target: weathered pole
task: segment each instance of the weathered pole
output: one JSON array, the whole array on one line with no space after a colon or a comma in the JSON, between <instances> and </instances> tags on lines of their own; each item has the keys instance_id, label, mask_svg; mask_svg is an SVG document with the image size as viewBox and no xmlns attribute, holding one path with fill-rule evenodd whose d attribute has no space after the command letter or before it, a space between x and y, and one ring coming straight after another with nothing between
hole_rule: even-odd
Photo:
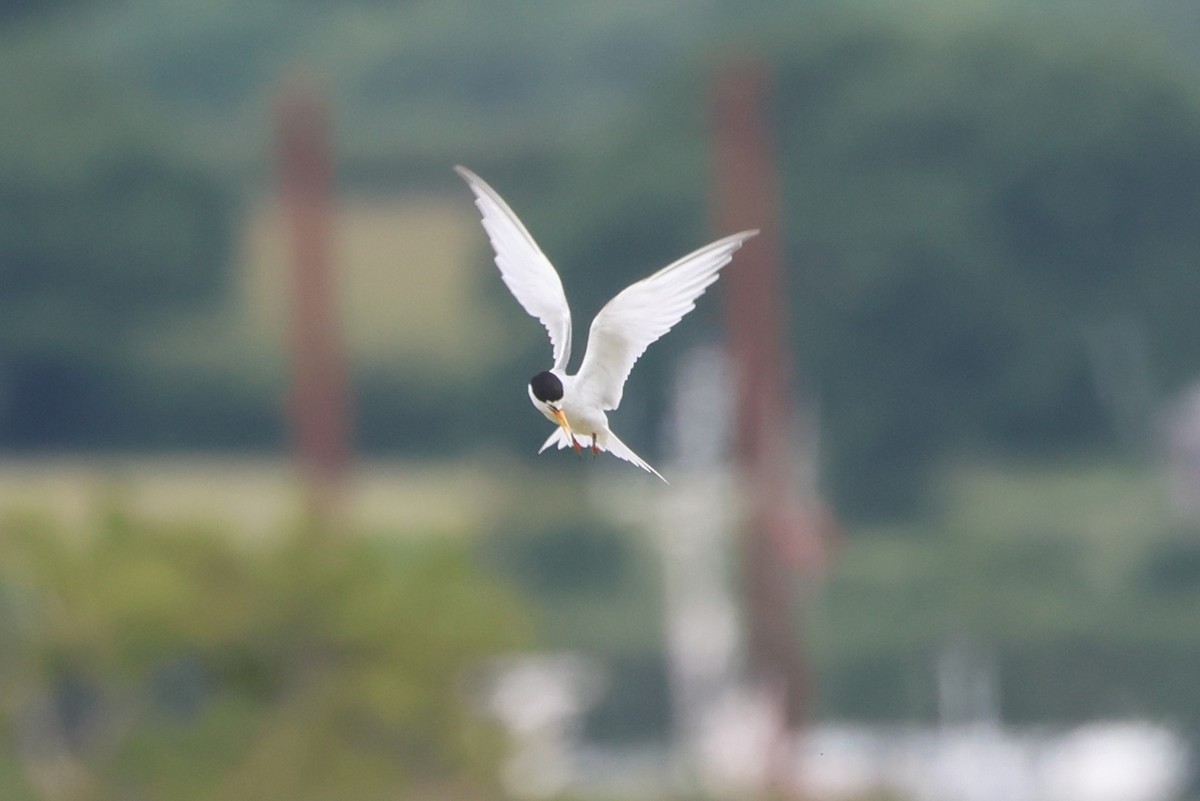
<instances>
[{"instance_id":1,"label":"weathered pole","mask_svg":"<svg viewBox=\"0 0 1200 801\"><path fill-rule=\"evenodd\" d=\"M277 107L278 152L282 208L290 244L291 272L290 342L292 377L288 406L292 453L312 512L318 522L327 522L333 512L350 456L350 404L344 352L339 332L332 254L332 147L327 107L318 93L309 86L293 86L284 92Z\"/></svg>"},{"instance_id":2,"label":"weathered pole","mask_svg":"<svg viewBox=\"0 0 1200 801\"><path fill-rule=\"evenodd\" d=\"M796 574L785 553L789 540L798 534L798 468L801 458L787 340L779 186L768 114L769 78L759 66L740 64L725 68L716 77L713 100L715 227L721 233L756 227L762 232L738 254L737 263L724 273L729 352L732 359L736 423L734 446L744 503L741 560L749 680L774 703L780 747L770 778L777 792L788 793L786 746L803 721L808 700L808 676L794 613Z\"/></svg>"}]
</instances>

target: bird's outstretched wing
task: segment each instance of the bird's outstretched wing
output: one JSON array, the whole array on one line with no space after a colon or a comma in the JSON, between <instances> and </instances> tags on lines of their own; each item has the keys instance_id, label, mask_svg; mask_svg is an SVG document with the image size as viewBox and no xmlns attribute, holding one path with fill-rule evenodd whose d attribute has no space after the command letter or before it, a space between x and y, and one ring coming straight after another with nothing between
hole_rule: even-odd
<instances>
[{"instance_id":1,"label":"bird's outstretched wing","mask_svg":"<svg viewBox=\"0 0 1200 801\"><path fill-rule=\"evenodd\" d=\"M461 166L456 166L455 171L466 180L476 198L476 204L482 214L482 222L495 252L495 262L507 287L524 309L543 324L551 338L555 370L565 371L571 350L571 323L570 312L561 281L556 271L517 216L495 190L471 171Z\"/></svg>"},{"instance_id":2,"label":"bird's outstretched wing","mask_svg":"<svg viewBox=\"0 0 1200 801\"><path fill-rule=\"evenodd\" d=\"M605 305L594 319L590 327L586 353L576 379L576 391L587 394L605 410L616 409L621 400L624 385L634 364L648 346L668 331L694 307L696 299L717 279L719 270L729 263L734 252L748 239L759 232L751 230L729 236L705 246L626 288Z\"/></svg>"}]
</instances>

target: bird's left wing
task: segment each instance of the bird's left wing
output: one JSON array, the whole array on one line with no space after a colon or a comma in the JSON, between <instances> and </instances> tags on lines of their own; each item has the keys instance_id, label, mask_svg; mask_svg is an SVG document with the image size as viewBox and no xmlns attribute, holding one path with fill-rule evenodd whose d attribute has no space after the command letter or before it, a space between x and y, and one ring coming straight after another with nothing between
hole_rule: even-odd
<instances>
[{"instance_id":1,"label":"bird's left wing","mask_svg":"<svg viewBox=\"0 0 1200 801\"><path fill-rule=\"evenodd\" d=\"M561 281L556 271L517 216L495 190L471 171L461 166L456 166L455 171L466 180L476 198L476 204L482 214L482 222L495 252L495 262L507 287L524 309L544 325L552 344L555 370L565 371L571 350L571 323L570 312Z\"/></svg>"},{"instance_id":2,"label":"bird's left wing","mask_svg":"<svg viewBox=\"0 0 1200 801\"><path fill-rule=\"evenodd\" d=\"M586 393L605 410L616 409L620 402L624 385L634 364L648 346L668 331L694 308L695 302L717 278L719 270L730 262L733 253L758 231L750 230L729 236L705 246L626 288L602 308L590 326L587 350L576 379L575 390Z\"/></svg>"}]
</instances>

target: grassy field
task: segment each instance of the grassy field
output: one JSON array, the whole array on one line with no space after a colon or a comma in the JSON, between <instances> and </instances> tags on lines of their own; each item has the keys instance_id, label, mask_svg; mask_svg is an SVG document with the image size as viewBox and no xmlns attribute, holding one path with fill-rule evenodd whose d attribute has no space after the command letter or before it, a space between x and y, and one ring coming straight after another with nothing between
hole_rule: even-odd
<instances>
[{"instance_id":1,"label":"grassy field","mask_svg":"<svg viewBox=\"0 0 1200 801\"><path fill-rule=\"evenodd\" d=\"M364 364L409 363L459 376L479 366L507 336L503 314L483 299L485 282L494 280L484 255L487 244L465 191L461 198L417 197L351 197L339 200L333 222L331 256L344 335L352 359ZM263 201L253 206L244 221L234 308L253 338L283 346L291 286L286 272L290 256L286 225L275 202Z\"/></svg>"},{"instance_id":2,"label":"grassy field","mask_svg":"<svg viewBox=\"0 0 1200 801\"><path fill-rule=\"evenodd\" d=\"M490 250L466 191L459 197L426 195L353 196L338 198L332 220L330 258L342 338L352 371L422 374L461 384L504 347L508 348L539 335L537 325L524 324L520 310L509 302L495 304L488 294L504 292L490 263ZM248 203L238 226L238 243L231 266L233 275L229 295L219 304L168 320L157 333L136 345L144 358L175 364L191 364L209 371L229 371L245 383L284 382L289 357L288 328L293 288L288 270L291 245L285 219L273 197Z\"/></svg>"},{"instance_id":3,"label":"grassy field","mask_svg":"<svg viewBox=\"0 0 1200 801\"><path fill-rule=\"evenodd\" d=\"M0 509L43 513L67 524L81 524L94 518L96 511L117 504L132 514L155 521L209 524L252 537L267 536L298 517L303 507L302 489L292 466L283 459L232 457L54 457L0 461ZM505 484L512 471L491 471L485 466L378 462L359 465L350 472L344 491L345 516L353 526L370 530L459 534L478 531L495 511L507 507Z\"/></svg>"}]
</instances>

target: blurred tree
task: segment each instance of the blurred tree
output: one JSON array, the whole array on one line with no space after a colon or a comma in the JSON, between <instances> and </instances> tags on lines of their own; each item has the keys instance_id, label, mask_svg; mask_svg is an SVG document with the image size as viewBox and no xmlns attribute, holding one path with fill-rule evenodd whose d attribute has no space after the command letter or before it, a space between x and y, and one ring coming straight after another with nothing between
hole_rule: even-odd
<instances>
[{"instance_id":1,"label":"blurred tree","mask_svg":"<svg viewBox=\"0 0 1200 801\"><path fill-rule=\"evenodd\" d=\"M20 759L0 758L0 769L21 765L28 779L24 797L88 799L262 799L395 798L399 792L454 792L454 797L475 797L493 791L500 741L494 728L480 719L464 684L465 672L490 654L522 644L527 629L521 604L509 592L475 572L461 543L334 538L331 532L297 527L277 543L235 546L232 537L183 527L149 525L111 513L80 538L26 517L10 517L1 526L0 622L7 642L0 668L0 716Z\"/></svg>"},{"instance_id":2,"label":"blurred tree","mask_svg":"<svg viewBox=\"0 0 1200 801\"><path fill-rule=\"evenodd\" d=\"M1200 637L1194 622L1200 611L1200 551L1195 528L1180 528L1162 510L1159 484L1134 470L1092 465L1088 468L981 470L939 475L942 511L919 528L865 531L849 543L819 604L808 607L808 627L820 687L817 715L866 720L936 720L939 714L938 661L950 646L966 640L987 656L1000 716L1005 723L1041 724L1135 717L1162 720L1193 732L1200 723L1200 690L1191 678L1200 655Z\"/></svg>"},{"instance_id":3,"label":"blurred tree","mask_svg":"<svg viewBox=\"0 0 1200 801\"><path fill-rule=\"evenodd\" d=\"M919 502L928 465L959 448L1080 448L1111 440L1086 359L1085 330L1127 320L1144 335L1153 379L1177 386L1199 371L1200 317L1191 309L1200 287L1195 261L1200 241L1200 104L1179 77L1138 54L1136 45L1099 47L1063 28L1039 31L1002 20L918 30L904 19L792 8L774 27L785 34L746 37L775 72L776 131L784 173L795 337L801 373L820 405L825 477L844 514L895 515ZM567 255L577 296L595 297L646 271L648 264L703 240L703 150L705 87L687 82L674 86L572 186ZM638 366L643 386L666 354L688 340L675 334Z\"/></svg>"},{"instance_id":4,"label":"blurred tree","mask_svg":"<svg viewBox=\"0 0 1200 801\"><path fill-rule=\"evenodd\" d=\"M170 134L133 99L95 77L68 52L47 47L37 33L0 54L0 104L18 110L0 121L0 441L9 447L104 443L126 400L123 392L139 367L129 344L171 317L216 297L225 282L230 239L228 196L211 177L193 166L167 142Z\"/></svg>"},{"instance_id":5,"label":"blurred tree","mask_svg":"<svg viewBox=\"0 0 1200 801\"><path fill-rule=\"evenodd\" d=\"M1167 579L1161 587L1155 585L1162 555L1176 549L1195 551L1174 541L1170 532L1148 530L1137 532L1149 541L1123 564L1123 579L1100 585L1078 554L1089 545L1073 531L1029 531L1007 542L978 537L978 532L949 533L916 546L926 551L926 564L943 566L908 580L894 580L884 594L899 605L888 615L893 627L909 636L895 637L852 655L844 651L832 661L840 668L823 674L827 702L841 711L869 718L880 716L932 718L936 715L935 664L939 653L959 633L985 645L993 657L1001 713L1006 722L1029 724L1128 717L1157 718L1193 731L1200 720L1200 697L1191 678L1200 650L1200 640L1190 622L1200 609L1200 597L1193 584L1182 592ZM956 555L954 571L933 549L951 549ZM849 600L841 593L865 589L838 588L839 604ZM860 696L865 678L875 688ZM862 673L865 665L875 665L876 675ZM1151 577L1149 588L1142 580L1144 568ZM879 601L879 586L867 593Z\"/></svg>"},{"instance_id":6,"label":"blurred tree","mask_svg":"<svg viewBox=\"0 0 1200 801\"><path fill-rule=\"evenodd\" d=\"M62 10L76 10L96 0L0 0L0 23L11 24Z\"/></svg>"},{"instance_id":7,"label":"blurred tree","mask_svg":"<svg viewBox=\"0 0 1200 801\"><path fill-rule=\"evenodd\" d=\"M523 504L508 514L496 515L493 532L481 539L481 554L491 568L529 592L533 604L531 615L540 647L582 653L599 662L607 679L603 690L583 719L585 737L592 740L642 741L669 736L670 718L667 669L662 651L662 603L659 555L640 529L625 529L579 512L587 506L583 485L571 478L558 487L537 479L554 503ZM556 506L559 514L546 514Z\"/></svg>"},{"instance_id":8,"label":"blurred tree","mask_svg":"<svg viewBox=\"0 0 1200 801\"><path fill-rule=\"evenodd\" d=\"M1176 385L1197 367L1188 347L1200 324L1185 308L1200 279L1193 268L1197 119L1191 91L1120 27L1128 17L1165 21L1183 41L1196 16L1184 2L1065 2L1054 12L1024 0L972 5L930 0L887 13L869 2L714 4L683 19L666 0L581 8L540 2L518 14L441 4L175 3L135 0L92 14L55 14L24 43L9 31L0 61L0 99L21 112L0 122L0 285L6 298L0 342L0 438L13 444L145 442L278 444L278 424L267 424L274 396L235 371L189 378L187 366L129 384L125 345L150 307L175 315L206 291L194 279L218 279L228 244L220 188L164 141L182 131L205 146L193 154L251 184L262 175L260 109L284 65L304 61L338 96L345 183L377 189L448 182L447 162L466 159L509 196L567 279L579 324L627 282L706 240L706 89L691 76L671 83L648 101L646 76L696 69L684 53L710 54L715 36L774 65L777 81L777 132L788 203L797 353L823 414L825 475L843 513L892 515L920 502L926 467L955 448L1084 447L1107 433L1080 334L1120 319L1145 336L1152 377ZM396 404L394 389L419 397L428 382L405 375L369 376L362 439L372 447L442 446L455 433L424 425L447 396ZM666 370L678 348L711 327L692 321L646 354L621 411L631 437L648 441ZM487 407L498 436L537 436L520 390ZM487 385L544 358L540 342L497 367ZM152 392L182 380L190 389L148 404ZM716 322L720 306L706 301L696 314ZM129 99L130 86L154 99L153 108ZM624 133L613 122L629 112L637 117ZM498 304L511 304L499 282L491 283Z\"/></svg>"},{"instance_id":9,"label":"blurred tree","mask_svg":"<svg viewBox=\"0 0 1200 801\"><path fill-rule=\"evenodd\" d=\"M1132 54L1001 25L937 40L869 32L854 36L821 56L784 67L780 84L802 89L780 101L785 150L791 155L793 226L804 233L797 248L798 316L805 321L797 346L808 361L821 395L834 489L844 503L869 512L905 501L887 496L888 476L974 442L997 448L1083 447L1108 436L1086 361L1086 327L1128 317L1146 331L1156 375L1177 384L1192 376L1200 365L1182 344L1200 335L1197 318L1182 300L1199 288L1191 261L1200 244L1200 230L1190 223L1200 212L1200 112L1186 89ZM820 88L817 77L848 63L843 79Z\"/></svg>"}]
</instances>

